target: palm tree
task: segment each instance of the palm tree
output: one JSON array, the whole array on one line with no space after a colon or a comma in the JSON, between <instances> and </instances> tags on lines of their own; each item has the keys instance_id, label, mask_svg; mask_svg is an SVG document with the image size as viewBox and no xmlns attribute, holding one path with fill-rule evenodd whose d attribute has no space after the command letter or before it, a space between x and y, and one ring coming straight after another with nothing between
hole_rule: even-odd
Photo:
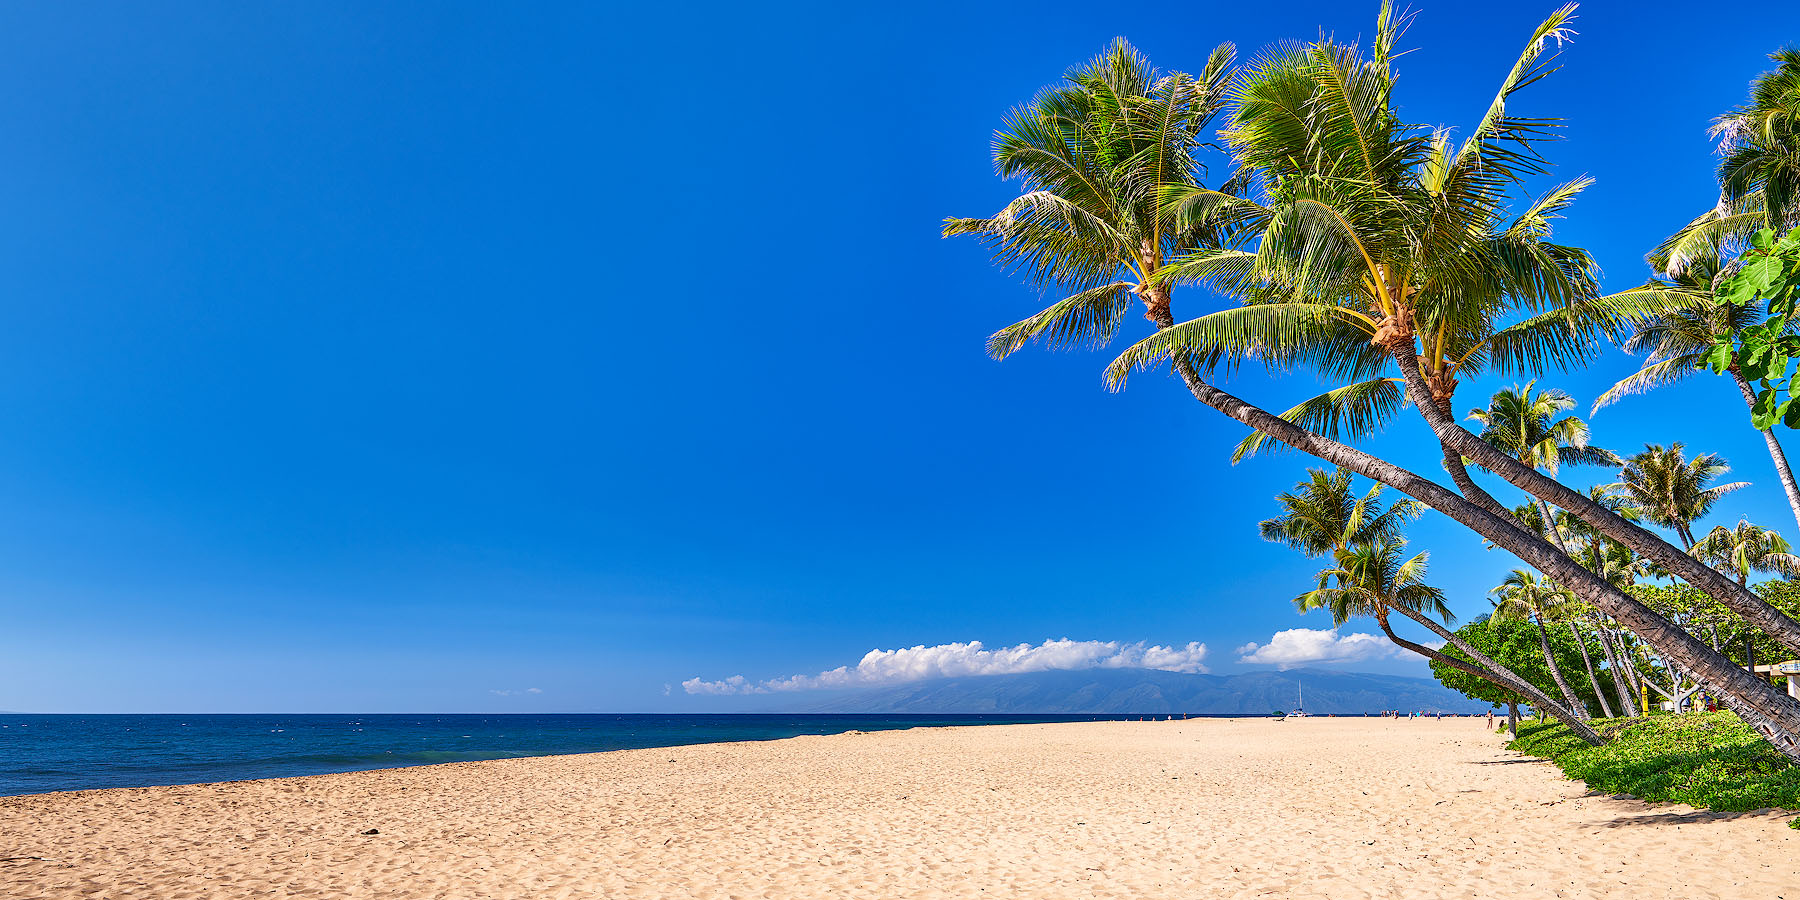
<instances>
[{"instance_id":1,"label":"palm tree","mask_svg":"<svg viewBox=\"0 0 1800 900\"><path fill-rule=\"evenodd\" d=\"M1596 746L1605 742L1584 721L1585 716L1552 700L1539 689L1478 650L1444 626L1452 619L1440 590L1423 582L1429 554L1423 552L1406 559L1404 541L1386 536L1370 543L1358 544L1334 552L1334 565L1318 572L1316 588L1295 598L1294 603L1303 612L1321 608L1329 611L1338 627L1356 616L1373 616L1389 638L1404 647L1454 665L1462 661L1395 636L1388 621L1390 612L1398 612L1422 624L1469 656L1476 666L1457 665L1503 687L1525 695L1537 707L1569 725L1571 730Z\"/></svg>"},{"instance_id":2,"label":"palm tree","mask_svg":"<svg viewBox=\"0 0 1800 900\"><path fill-rule=\"evenodd\" d=\"M1717 171L1724 201L1740 200L1757 192L1761 192L1767 226L1779 229L1800 223L1800 46L1789 45L1769 55L1779 66L1752 81L1750 103L1716 120L1713 130L1723 155Z\"/></svg>"},{"instance_id":3,"label":"palm tree","mask_svg":"<svg viewBox=\"0 0 1800 900\"><path fill-rule=\"evenodd\" d=\"M1352 489L1353 473L1340 468L1332 472L1321 469L1308 469L1308 479L1276 497L1282 509L1282 515L1261 522L1258 529L1265 540L1284 543L1311 558L1346 549L1353 544L1364 544L1401 536L1406 522L1416 518L1424 507L1417 501L1402 499L1383 509L1381 498L1387 486L1376 484L1358 498Z\"/></svg>"},{"instance_id":4,"label":"palm tree","mask_svg":"<svg viewBox=\"0 0 1800 900\"><path fill-rule=\"evenodd\" d=\"M1711 132L1718 141L1721 158L1717 172L1720 189L1720 201L1663 243L1658 252L1670 258L1674 268L1679 269L1691 258L1721 244L1739 244L1753 231L1766 227L1781 231L1800 224L1800 46L1790 45L1769 55L1778 67L1751 81L1750 102L1716 119Z\"/></svg>"},{"instance_id":5,"label":"palm tree","mask_svg":"<svg viewBox=\"0 0 1800 900\"><path fill-rule=\"evenodd\" d=\"M1624 492L1633 502L1647 521L1676 532L1685 546L1692 548L1696 542L1691 529L1693 523L1706 515L1724 494L1748 486L1748 481L1713 485L1714 480L1729 471L1729 464L1718 454L1698 454L1691 461L1685 457L1683 442L1676 442L1666 448L1656 444L1646 444L1645 450L1629 457L1614 487Z\"/></svg>"},{"instance_id":6,"label":"palm tree","mask_svg":"<svg viewBox=\"0 0 1800 900\"><path fill-rule=\"evenodd\" d=\"M1789 545L1778 532L1741 520L1733 529L1718 525L1694 546L1693 553L1699 558L1735 577L1740 584L1747 584L1751 572L1775 573L1787 577L1800 576L1800 557L1791 553Z\"/></svg>"},{"instance_id":7,"label":"palm tree","mask_svg":"<svg viewBox=\"0 0 1800 900\"><path fill-rule=\"evenodd\" d=\"M1671 267L1666 258L1652 255L1651 262L1661 273L1643 285L1618 297L1658 295L1670 310L1640 321L1622 347L1629 353L1649 353L1643 366L1601 395L1594 404L1594 412L1629 395L1677 382L1708 368L1702 363L1721 339L1728 340L1734 350L1726 369L1748 407L1755 407L1756 392L1744 374L1737 357L1738 335L1745 328L1763 320L1761 303L1737 304L1723 301L1715 295L1714 285L1726 269L1725 253L1717 242L1693 253L1682 267ZM1773 427L1762 429L1763 439L1797 525L1800 526L1800 488Z\"/></svg>"},{"instance_id":8,"label":"palm tree","mask_svg":"<svg viewBox=\"0 0 1800 900\"><path fill-rule=\"evenodd\" d=\"M1538 28L1471 137L1453 149L1445 135L1405 124L1392 110L1392 47L1399 31L1385 4L1372 54L1330 41L1278 50L1241 72L1231 89L1235 102L1221 132L1255 197L1174 185L1164 191L1176 221L1215 224L1224 239L1174 260L1161 278L1205 283L1244 305L1167 328L1127 349L1107 371L1116 388L1133 369L1171 360L1196 397L1244 421L1254 416L1198 382L1215 370L1254 359L1278 370L1314 365L1342 386L1341 393L1291 409L1294 423L1328 439L1379 425L1398 403L1395 392L1378 382L1386 364L1397 368L1408 398L1441 443L1445 467L1466 499L1504 520L1509 513L1463 471L1465 458L1550 505L1561 507L1709 593L1784 643L1800 651L1800 623L1658 536L1483 442L1448 412L1456 381L1478 360L1524 368L1581 356L1596 334L1610 334L1659 308L1652 297L1613 302L1595 296L1587 254L1546 240L1551 222L1585 184L1576 181L1554 189L1508 221L1512 187L1548 168L1534 142L1554 129L1554 120L1521 117L1508 109L1515 93L1549 74L1555 56L1545 48L1566 38L1574 7L1561 9ZM1481 344L1488 327L1507 309L1530 313L1545 326L1506 344ZM1715 659L1711 667L1719 677L1732 677Z\"/></svg>"},{"instance_id":9,"label":"palm tree","mask_svg":"<svg viewBox=\"0 0 1800 900\"><path fill-rule=\"evenodd\" d=\"M1486 409L1471 410L1468 417L1482 424L1480 439L1530 467L1556 477L1562 465L1616 465L1621 461L1612 452L1589 444L1590 430L1586 423L1574 416L1556 417L1575 406L1573 398L1558 389L1536 390L1533 380L1521 388L1504 388L1493 394ZM1569 552L1558 528L1550 527L1544 530L1565 554ZM1538 498L1537 503L1545 522L1554 522L1556 518L1548 503Z\"/></svg>"},{"instance_id":10,"label":"palm tree","mask_svg":"<svg viewBox=\"0 0 1800 900\"><path fill-rule=\"evenodd\" d=\"M1545 619L1560 606L1572 599L1564 589L1539 580L1530 572L1515 568L1492 593L1499 599L1495 615L1503 620L1523 618L1534 622L1539 635L1541 650L1552 678L1571 710L1577 710L1584 716L1590 713L1569 686L1556 660L1548 636Z\"/></svg>"},{"instance_id":11,"label":"palm tree","mask_svg":"<svg viewBox=\"0 0 1800 900\"><path fill-rule=\"evenodd\" d=\"M1417 557L1417 566L1394 568L1399 548L1404 546L1404 526L1421 512L1424 505L1404 499L1385 507L1381 498L1385 488L1378 483L1360 497L1353 491L1353 474L1341 468L1333 472L1310 468L1307 479L1276 498L1282 513L1259 524L1264 539L1286 544L1310 558L1331 555L1337 566L1320 573L1319 589L1296 600L1303 612L1313 608L1313 601L1330 606L1337 626L1356 615L1372 615L1393 643L1527 696L1547 711L1556 705L1519 675L1486 657L1430 618L1435 614L1448 623L1450 615L1436 589L1413 583L1423 574L1425 555ZM1458 646L1478 662L1471 664L1395 634L1387 617L1394 608ZM1352 571L1358 574L1346 584L1343 574ZM1370 548L1389 548L1385 557Z\"/></svg>"},{"instance_id":12,"label":"palm tree","mask_svg":"<svg viewBox=\"0 0 1800 900\"><path fill-rule=\"evenodd\" d=\"M1481 201L1542 167L1531 145L1550 125L1508 114L1511 94L1546 74L1544 45L1561 37L1572 10L1561 10L1540 28L1469 142L1453 154L1424 152L1448 141L1414 140L1419 130L1399 123L1389 105L1397 21L1384 5L1372 56L1329 40L1269 56L1270 63L1233 81L1233 107L1265 124L1272 149L1281 125L1279 80L1288 84L1287 120L1305 164L1275 170L1278 153L1250 154L1233 145L1239 172L1224 186L1175 205L1194 179L1158 178L1157 197L1173 228L1193 227L1199 249L1257 250L1221 258L1214 282L1266 300L1287 291L1304 310L1264 310L1250 303L1158 352L1144 342L1108 373L1115 386L1133 366L1167 358L1197 401L1295 448L1395 487L1503 546L1708 679L1749 723L1785 752L1800 759L1800 708L1655 612L1587 571L1545 541L1518 528L1508 512L1472 484L1457 455L1451 472L1464 496L1404 468L1283 420L1211 384L1200 372L1254 358L1282 367L1315 359L1322 370L1339 371L1385 355L1393 358L1417 407L1432 402L1417 362L1420 322L1444 324L1432 335L1471 332L1483 306L1518 293L1538 297L1550 314L1563 307L1560 276L1543 288L1512 276L1521 271L1580 273L1579 261L1547 244L1535 249L1521 238L1540 235L1573 190L1556 191L1487 245L1489 252L1444 252L1480 242L1472 236L1500 229L1477 227ZM1042 286L1062 286L1058 275L1091 270L1093 242L1080 239L1075 225L1020 229L1001 221L988 231L1002 262L1019 265ZM1596 519L1589 501L1491 448L1444 416L1427 419L1442 444L1585 520ZM1745 602L1735 582L1677 550L1690 569L1682 577L1724 596L1763 630L1800 644L1800 621L1785 630L1765 601ZM1131 258L1113 252L1114 270L1143 292L1159 286L1158 276L1147 287ZM1347 343L1334 325L1355 322L1353 314L1378 323L1374 333ZM1642 553L1653 554L1661 540L1640 530L1612 535ZM1347 209L1362 228L1393 234L1373 254L1343 214ZM1091 138L1064 153L1062 168L1078 172ZM1431 173L1401 182L1360 177L1364 172ZM1482 280L1517 282L1504 291L1476 290ZM1322 286L1337 286L1342 303L1308 302L1330 295ZM1030 321L1080 321L1067 311ZM1409 266L1410 246L1432 266ZM1106 338L1110 331L1083 327L1072 332ZM1495 347L1487 356L1505 358L1516 351ZM1415 215L1433 204L1445 211L1434 216ZM1206 343L1205 333L1238 337ZM1048 339L1072 333L1045 328ZM1236 202L1254 191L1256 202Z\"/></svg>"},{"instance_id":13,"label":"palm tree","mask_svg":"<svg viewBox=\"0 0 1800 900\"><path fill-rule=\"evenodd\" d=\"M993 248L996 261L1041 288L1065 291L1067 296L1043 310L994 334L988 341L989 354L1001 359L1035 339L1056 345L1110 342L1136 298L1159 329L1173 323L1169 287L1151 279L1171 255L1210 243L1213 230L1203 225L1175 228L1161 213L1157 190L1168 185L1197 186L1205 170L1194 155L1209 124L1223 104L1225 85L1235 51L1229 43L1214 48L1200 77L1160 72L1120 37L1100 56L1066 74L1065 84L1044 90L1030 103L1013 111L995 139L993 155L1000 176L1023 181L1026 190L992 218L946 218L942 234L980 236Z\"/></svg>"},{"instance_id":14,"label":"palm tree","mask_svg":"<svg viewBox=\"0 0 1800 900\"><path fill-rule=\"evenodd\" d=\"M1331 44L1284 48L1239 76L1232 90L1238 100L1222 134L1258 196L1173 184L1162 191L1174 220L1217 227L1225 239L1181 255L1158 280L1207 285L1245 304L1185 323L1131 348L1108 373L1115 385L1130 368L1184 353L1208 367L1254 358L1276 369L1313 366L1337 386L1282 413L1282 418L1332 438L1357 439L1383 428L1402 407L1403 382L1390 344L1417 331L1426 338L1406 356L1421 367L1434 404L1447 411L1458 383L1486 372L1520 373L1547 365L1574 367L1593 357L1622 324L1621 311L1595 297L1594 263L1584 250L1550 241L1552 226L1591 179L1561 184L1513 215L1505 208L1505 194L1518 178L1546 169L1529 144L1552 123L1507 115L1506 99L1543 75L1542 42L1561 39L1572 8L1565 8L1540 28L1471 138L1455 147L1446 132L1425 130L1400 120L1391 107L1390 54L1401 23L1384 4L1373 58L1363 61L1357 47ZM1253 434L1238 448L1234 461L1270 445L1264 434Z\"/></svg>"}]
</instances>

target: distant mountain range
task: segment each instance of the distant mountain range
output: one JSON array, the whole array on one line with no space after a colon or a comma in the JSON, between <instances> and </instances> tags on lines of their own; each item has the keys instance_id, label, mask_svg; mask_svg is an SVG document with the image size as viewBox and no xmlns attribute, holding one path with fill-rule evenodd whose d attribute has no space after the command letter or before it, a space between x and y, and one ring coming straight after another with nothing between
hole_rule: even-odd
<instances>
[{"instance_id":1,"label":"distant mountain range","mask_svg":"<svg viewBox=\"0 0 1800 900\"><path fill-rule=\"evenodd\" d=\"M1489 706L1454 693L1430 679L1314 669L1222 675L1188 674L1138 669L1095 669L939 679L843 694L824 702L789 706L789 711L890 713L1083 714L1167 713L1262 715L1295 708L1300 685L1304 684L1305 710L1312 714L1363 714L1389 710L1473 713L1485 711Z\"/></svg>"}]
</instances>

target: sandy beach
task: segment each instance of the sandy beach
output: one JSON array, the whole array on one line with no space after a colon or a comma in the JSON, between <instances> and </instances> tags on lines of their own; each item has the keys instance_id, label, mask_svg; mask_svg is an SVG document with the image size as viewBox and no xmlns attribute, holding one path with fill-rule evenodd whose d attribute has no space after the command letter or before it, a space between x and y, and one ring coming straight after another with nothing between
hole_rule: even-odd
<instances>
[{"instance_id":1,"label":"sandy beach","mask_svg":"<svg viewBox=\"0 0 1800 900\"><path fill-rule=\"evenodd\" d=\"M1800 835L1775 814L1714 814L1592 795L1540 762L1507 752L1478 720L1311 719L1304 721L1212 720L945 728L487 762L199 786L76 792L0 799L0 895L9 898L117 897L616 898L1427 898L1466 897L1800 898Z\"/></svg>"}]
</instances>

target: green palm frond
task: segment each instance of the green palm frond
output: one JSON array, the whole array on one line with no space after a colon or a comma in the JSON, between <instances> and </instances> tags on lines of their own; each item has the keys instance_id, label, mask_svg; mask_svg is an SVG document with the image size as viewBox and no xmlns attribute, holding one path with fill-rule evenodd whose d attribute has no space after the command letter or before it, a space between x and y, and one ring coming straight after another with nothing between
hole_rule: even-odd
<instances>
[{"instance_id":1,"label":"green palm frond","mask_svg":"<svg viewBox=\"0 0 1800 900\"><path fill-rule=\"evenodd\" d=\"M1367 319L1350 310L1304 303L1272 303L1226 309L1165 328L1133 344L1109 365L1104 376L1109 389L1121 390L1131 371L1151 367L1181 353L1204 371L1225 365L1236 365L1250 359L1262 359L1276 365L1304 354L1323 336L1329 336L1347 321L1354 326L1362 326Z\"/></svg>"},{"instance_id":2,"label":"green palm frond","mask_svg":"<svg viewBox=\"0 0 1800 900\"><path fill-rule=\"evenodd\" d=\"M987 340L987 352L995 359L1003 359L1035 339L1055 347L1083 344L1102 347L1111 340L1132 304L1136 285L1128 282L1115 282L1072 295L1029 318L998 331Z\"/></svg>"},{"instance_id":3,"label":"green palm frond","mask_svg":"<svg viewBox=\"0 0 1800 900\"><path fill-rule=\"evenodd\" d=\"M1379 378L1336 388L1309 399L1280 414L1281 418L1321 435L1340 441L1354 441L1371 435L1382 429L1402 407L1405 398L1400 378ZM1285 445L1270 439L1264 432L1256 431L1237 445L1231 459L1234 464L1259 452L1285 449Z\"/></svg>"},{"instance_id":4,"label":"green palm frond","mask_svg":"<svg viewBox=\"0 0 1800 900\"><path fill-rule=\"evenodd\" d=\"M1628 396L1647 392L1653 389L1681 381L1699 372L1706 355L1697 353L1672 358L1647 364L1634 373L1619 381L1597 398L1591 410L1591 414Z\"/></svg>"}]
</instances>

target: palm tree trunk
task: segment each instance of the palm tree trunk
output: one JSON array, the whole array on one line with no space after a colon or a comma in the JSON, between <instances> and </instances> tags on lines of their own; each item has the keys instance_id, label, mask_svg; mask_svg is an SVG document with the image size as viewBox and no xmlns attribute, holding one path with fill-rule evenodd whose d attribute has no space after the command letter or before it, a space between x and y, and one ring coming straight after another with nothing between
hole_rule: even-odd
<instances>
[{"instance_id":1,"label":"palm tree trunk","mask_svg":"<svg viewBox=\"0 0 1800 900\"><path fill-rule=\"evenodd\" d=\"M1452 481L1464 497L1498 518L1521 526L1513 512L1502 505L1476 483L1469 475L1461 455L1446 446L1443 448L1443 467L1451 475Z\"/></svg>"},{"instance_id":2,"label":"palm tree trunk","mask_svg":"<svg viewBox=\"0 0 1800 900\"><path fill-rule=\"evenodd\" d=\"M1566 556L1574 557L1562 537L1554 519L1552 508L1549 504L1540 499L1537 501L1543 520L1546 534L1556 548Z\"/></svg>"},{"instance_id":3,"label":"palm tree trunk","mask_svg":"<svg viewBox=\"0 0 1800 900\"><path fill-rule=\"evenodd\" d=\"M1558 703L1530 682L1482 653L1461 637L1424 613L1404 607L1397 606L1390 608L1421 624L1461 651L1477 664L1491 672L1496 677L1489 680L1528 698L1533 706L1565 723L1576 734L1591 744L1599 746L1605 742L1575 709ZM1389 633L1390 639L1400 640Z\"/></svg>"},{"instance_id":4,"label":"palm tree trunk","mask_svg":"<svg viewBox=\"0 0 1800 900\"><path fill-rule=\"evenodd\" d=\"M1408 331L1389 340L1391 353L1402 373L1409 398L1446 449L1460 454L1538 499L1570 512L1607 536L1656 561L1680 579L1694 585L1800 654L1800 622L1780 612L1760 597L1736 584L1729 578L1643 528L1629 522L1589 498L1492 447L1444 413L1432 397L1420 371L1413 337Z\"/></svg>"},{"instance_id":5,"label":"palm tree trunk","mask_svg":"<svg viewBox=\"0 0 1800 900\"><path fill-rule=\"evenodd\" d=\"M1513 737L1516 738L1518 734L1518 712L1517 703L1508 701L1508 728Z\"/></svg>"},{"instance_id":6,"label":"palm tree trunk","mask_svg":"<svg viewBox=\"0 0 1800 900\"><path fill-rule=\"evenodd\" d=\"M1685 521L1677 521L1676 528L1677 534L1686 546L1691 550L1695 546L1696 542L1689 523Z\"/></svg>"},{"instance_id":7,"label":"palm tree trunk","mask_svg":"<svg viewBox=\"0 0 1800 900\"><path fill-rule=\"evenodd\" d=\"M1576 626L1575 622L1572 618L1566 623L1582 657L1585 670L1604 717L1609 719L1615 717L1597 678L1584 637Z\"/></svg>"},{"instance_id":8,"label":"palm tree trunk","mask_svg":"<svg viewBox=\"0 0 1800 900\"><path fill-rule=\"evenodd\" d=\"M1633 691L1629 676L1623 669L1624 663L1616 651L1607 628L1601 627L1598 632L1604 652L1607 656L1611 677L1623 710L1628 717L1638 717L1638 709L1633 700Z\"/></svg>"},{"instance_id":9,"label":"palm tree trunk","mask_svg":"<svg viewBox=\"0 0 1800 900\"><path fill-rule=\"evenodd\" d=\"M1187 357L1177 356L1173 365L1193 396L1200 402L1295 449L1386 484L1465 525L1555 580L1672 656L1680 658L1722 693L1743 720L1785 755L1800 762L1800 703L1749 675L1653 611L1562 554L1538 536L1531 535L1438 484L1391 463L1306 430L1202 380ZM1477 438L1473 444L1492 450ZM1416 359L1408 367L1417 375Z\"/></svg>"},{"instance_id":10,"label":"palm tree trunk","mask_svg":"<svg viewBox=\"0 0 1800 900\"><path fill-rule=\"evenodd\" d=\"M1515 672L1497 664L1500 672L1495 672L1459 658L1447 655L1436 649L1410 641L1397 635L1392 629L1388 617L1388 608L1383 608L1376 616L1379 627L1391 641L1402 648L1477 677L1511 693L1520 693L1520 685L1533 687Z\"/></svg>"},{"instance_id":11,"label":"palm tree trunk","mask_svg":"<svg viewBox=\"0 0 1800 900\"><path fill-rule=\"evenodd\" d=\"M1592 715L1575 695L1565 679L1557 662L1544 625L1541 616L1534 613L1532 619L1538 631L1541 649L1553 680L1561 693L1569 709L1584 719Z\"/></svg>"},{"instance_id":12,"label":"palm tree trunk","mask_svg":"<svg viewBox=\"0 0 1800 900\"><path fill-rule=\"evenodd\" d=\"M1772 462L1785 493L1791 511L1795 518L1797 527L1800 527L1800 491L1781 444L1771 429L1762 429L1762 434ZM1728 369L1747 405L1753 407L1755 402L1755 392L1734 364Z\"/></svg>"}]
</instances>

